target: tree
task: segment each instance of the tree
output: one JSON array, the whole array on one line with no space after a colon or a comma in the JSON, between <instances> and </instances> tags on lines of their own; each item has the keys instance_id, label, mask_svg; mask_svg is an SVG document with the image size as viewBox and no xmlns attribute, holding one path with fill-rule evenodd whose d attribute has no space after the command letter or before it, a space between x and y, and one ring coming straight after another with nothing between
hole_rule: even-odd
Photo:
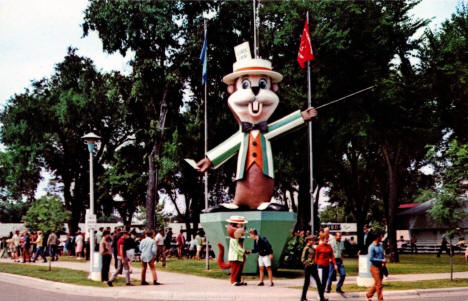
<instances>
[{"instance_id":1,"label":"tree","mask_svg":"<svg viewBox=\"0 0 468 301\"><path fill-rule=\"evenodd\" d=\"M49 196L44 196L32 203L26 214L23 218L27 228L33 231L41 230L44 233L51 231L62 231L65 222L67 222L71 215L69 211L65 209L59 197L55 195L47 195Z\"/></svg>"},{"instance_id":2,"label":"tree","mask_svg":"<svg viewBox=\"0 0 468 301\"><path fill-rule=\"evenodd\" d=\"M63 194L65 207L71 211L70 231L76 231L78 223L83 218L88 202L89 183L88 178L88 153L80 137L92 130L101 135L101 146L95 155L96 160L95 171L97 185L99 188L99 175L103 173L104 165L113 155L114 150L132 134L132 128L127 126L125 120L127 109L121 98L128 94L119 82L122 80L119 74L102 75L96 71L91 60L77 55L76 49L70 48L63 61L56 65L55 72L51 78L33 82L32 89L11 98L0 115L2 126L1 131L2 141L15 156L24 159L17 165L24 164L19 170L32 171L35 177L31 178L32 184L27 187L33 192L39 181L39 171L43 168L55 176L57 181L63 183ZM15 173L14 179L20 183L28 181L29 172ZM95 207L100 212L100 206Z\"/></svg>"},{"instance_id":3,"label":"tree","mask_svg":"<svg viewBox=\"0 0 468 301\"><path fill-rule=\"evenodd\" d=\"M320 212L320 219L322 223L328 223L326 222L335 223L341 223L348 222L348 218L343 207L333 206L327 206L324 210Z\"/></svg>"},{"instance_id":4,"label":"tree","mask_svg":"<svg viewBox=\"0 0 468 301\"><path fill-rule=\"evenodd\" d=\"M464 1L460 1L456 13L452 14L451 18L443 23L439 29L435 31L427 29L425 33L425 42L418 55L421 61L421 69L425 74L431 86L431 91L432 99L437 105L437 111L441 116L441 121L444 127L450 129L454 132L460 143L464 143L468 142L468 135L466 129L466 125L468 121L468 91L467 87L468 75L468 55L466 51L468 47L468 41L466 38L468 35L468 7Z\"/></svg>"},{"instance_id":5,"label":"tree","mask_svg":"<svg viewBox=\"0 0 468 301\"><path fill-rule=\"evenodd\" d=\"M85 17L83 25L84 35L93 30L97 31L103 43L103 50L109 53L118 51L125 56L128 49L134 51L135 55L131 62L133 69L132 77L133 81L129 109L135 118L131 121L132 127L136 129L136 143L145 145L144 153L147 162L146 217L147 228L155 228L155 211L158 200L158 184L160 180L159 170L162 158L161 153L167 130L173 127L174 120L179 113L179 108L182 103L182 92L184 85L183 67L184 57L180 50L180 42L190 30L186 26L190 19L181 14L185 4L181 1L167 2L122 1L118 2L91 1L85 11ZM190 4L199 15L208 4Z\"/></svg>"},{"instance_id":6,"label":"tree","mask_svg":"<svg viewBox=\"0 0 468 301\"><path fill-rule=\"evenodd\" d=\"M442 227L449 229L445 235L449 238L450 248L451 281L453 279L452 240L463 221L468 215L464 209L468 200L461 186L462 182L466 180L466 171L468 167L468 144L461 144L455 139L447 139L438 145L433 145L429 147L427 154L429 161L433 164L438 180L441 185L440 189L435 186L429 195L426 190L422 195L432 200L433 204L432 208L428 211L432 218Z\"/></svg>"}]
</instances>

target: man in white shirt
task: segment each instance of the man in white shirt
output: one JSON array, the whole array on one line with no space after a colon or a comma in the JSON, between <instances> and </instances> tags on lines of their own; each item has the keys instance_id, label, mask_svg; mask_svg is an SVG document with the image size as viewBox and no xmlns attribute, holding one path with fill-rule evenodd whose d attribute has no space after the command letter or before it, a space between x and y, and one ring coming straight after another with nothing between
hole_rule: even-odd
<instances>
[{"instance_id":1,"label":"man in white shirt","mask_svg":"<svg viewBox=\"0 0 468 301\"><path fill-rule=\"evenodd\" d=\"M342 235L340 232L336 232L334 239L329 240L332 247L338 270L336 272L334 264L330 264L329 271L328 283L327 288L327 293L330 293L334 276L333 273L339 273L339 280L336 286L336 292L341 294L345 293L341 289L345 279L346 275L345 268L343 262L343 257L344 243L342 240Z\"/></svg>"},{"instance_id":2,"label":"man in white shirt","mask_svg":"<svg viewBox=\"0 0 468 301\"><path fill-rule=\"evenodd\" d=\"M164 242L164 235L163 237L164 230L162 229L160 229L157 234L155 238L156 243L157 247L156 261L159 262L161 259L162 266L165 267L166 265L165 247Z\"/></svg>"}]
</instances>

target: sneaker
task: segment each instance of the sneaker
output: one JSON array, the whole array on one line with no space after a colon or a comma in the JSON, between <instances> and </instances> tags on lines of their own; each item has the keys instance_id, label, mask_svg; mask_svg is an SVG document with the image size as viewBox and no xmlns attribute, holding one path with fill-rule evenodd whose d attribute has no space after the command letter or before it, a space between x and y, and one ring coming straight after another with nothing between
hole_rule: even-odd
<instances>
[{"instance_id":1,"label":"sneaker","mask_svg":"<svg viewBox=\"0 0 468 301\"><path fill-rule=\"evenodd\" d=\"M242 283L238 282L236 282L231 285L235 286L242 286Z\"/></svg>"},{"instance_id":2,"label":"sneaker","mask_svg":"<svg viewBox=\"0 0 468 301\"><path fill-rule=\"evenodd\" d=\"M160 285L162 284L157 281L153 281L153 285Z\"/></svg>"},{"instance_id":3,"label":"sneaker","mask_svg":"<svg viewBox=\"0 0 468 301\"><path fill-rule=\"evenodd\" d=\"M247 284L248 283L244 282L239 283L244 286L247 286Z\"/></svg>"},{"instance_id":4,"label":"sneaker","mask_svg":"<svg viewBox=\"0 0 468 301\"><path fill-rule=\"evenodd\" d=\"M141 285L149 285L149 283L145 281L143 281L142 280Z\"/></svg>"},{"instance_id":5,"label":"sneaker","mask_svg":"<svg viewBox=\"0 0 468 301\"><path fill-rule=\"evenodd\" d=\"M133 284L131 283L126 283L126 286L133 286Z\"/></svg>"},{"instance_id":6,"label":"sneaker","mask_svg":"<svg viewBox=\"0 0 468 301\"><path fill-rule=\"evenodd\" d=\"M256 285L259 286L264 286L264 282L260 282Z\"/></svg>"},{"instance_id":7,"label":"sneaker","mask_svg":"<svg viewBox=\"0 0 468 301\"><path fill-rule=\"evenodd\" d=\"M107 285L110 287L113 287L113 285L111 281L107 281Z\"/></svg>"},{"instance_id":8,"label":"sneaker","mask_svg":"<svg viewBox=\"0 0 468 301\"><path fill-rule=\"evenodd\" d=\"M273 281L272 283L271 281L270 286L273 287L274 285Z\"/></svg>"},{"instance_id":9,"label":"sneaker","mask_svg":"<svg viewBox=\"0 0 468 301\"><path fill-rule=\"evenodd\" d=\"M342 294L346 293L341 289L337 289L336 292Z\"/></svg>"}]
</instances>

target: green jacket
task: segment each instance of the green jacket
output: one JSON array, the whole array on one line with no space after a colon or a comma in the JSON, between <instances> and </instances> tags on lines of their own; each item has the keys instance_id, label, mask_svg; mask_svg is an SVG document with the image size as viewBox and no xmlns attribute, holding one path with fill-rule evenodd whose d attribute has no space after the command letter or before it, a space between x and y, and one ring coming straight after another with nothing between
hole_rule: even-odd
<instances>
[{"instance_id":1,"label":"green jacket","mask_svg":"<svg viewBox=\"0 0 468 301\"><path fill-rule=\"evenodd\" d=\"M235 239L231 238L230 241L228 255L228 261L241 261L245 260L243 258L245 251L246 250L242 247L240 245L237 239Z\"/></svg>"},{"instance_id":2,"label":"green jacket","mask_svg":"<svg viewBox=\"0 0 468 301\"><path fill-rule=\"evenodd\" d=\"M249 133L244 133L240 130L213 149L207 152L206 156L211 162L214 168L216 169L238 152L238 156L236 177L236 181L244 178L246 165L249 139ZM263 168L262 173L271 178L274 178L274 174L273 157L271 148L270 139L274 138L305 123L300 110L298 110L268 125L268 132L264 133L260 133L260 140L262 152Z\"/></svg>"},{"instance_id":3,"label":"green jacket","mask_svg":"<svg viewBox=\"0 0 468 301\"><path fill-rule=\"evenodd\" d=\"M303 263L305 267L308 267L314 264L315 264L315 249L311 246L308 243L303 250L301 258L301 262Z\"/></svg>"}]
</instances>

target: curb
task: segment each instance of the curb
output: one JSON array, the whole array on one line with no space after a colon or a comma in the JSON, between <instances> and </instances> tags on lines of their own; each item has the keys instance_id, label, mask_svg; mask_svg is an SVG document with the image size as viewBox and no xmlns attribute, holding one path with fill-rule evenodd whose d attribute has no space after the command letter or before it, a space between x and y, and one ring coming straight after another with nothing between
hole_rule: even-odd
<instances>
[{"instance_id":1,"label":"curb","mask_svg":"<svg viewBox=\"0 0 468 301\"><path fill-rule=\"evenodd\" d=\"M468 296L468 287L455 287L451 288L444 288L424 289L402 290L392 290L384 291L384 296L391 297L420 297L436 295L446 295L464 293ZM350 292L343 295L336 293L327 294L331 300L359 299L361 300L366 298L366 292Z\"/></svg>"}]
</instances>

